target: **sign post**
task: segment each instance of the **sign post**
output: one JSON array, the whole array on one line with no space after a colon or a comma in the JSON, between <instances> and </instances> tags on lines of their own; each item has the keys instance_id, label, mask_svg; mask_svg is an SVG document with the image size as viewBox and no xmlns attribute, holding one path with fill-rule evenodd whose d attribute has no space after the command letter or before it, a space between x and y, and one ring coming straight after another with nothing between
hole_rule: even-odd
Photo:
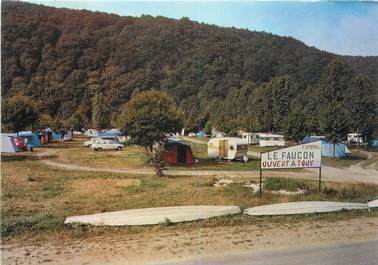
<instances>
[{"instance_id":1,"label":"sign post","mask_svg":"<svg viewBox=\"0 0 378 265\"><path fill-rule=\"evenodd\" d=\"M261 200L262 194L262 173L261 158L261 152L260 155L260 175L259 182L260 180L259 185L259 197Z\"/></svg>"},{"instance_id":2,"label":"sign post","mask_svg":"<svg viewBox=\"0 0 378 265\"><path fill-rule=\"evenodd\" d=\"M289 147L281 149L268 152L260 153L260 198L261 200L262 188L262 170L271 169L282 169L305 168L318 168L319 184L319 193L321 190L321 141L317 141L315 142L307 143Z\"/></svg>"},{"instance_id":3,"label":"sign post","mask_svg":"<svg viewBox=\"0 0 378 265\"><path fill-rule=\"evenodd\" d=\"M319 186L318 188L319 190L319 194L321 191L321 165L319 168L318 174L319 184L318 182Z\"/></svg>"}]
</instances>

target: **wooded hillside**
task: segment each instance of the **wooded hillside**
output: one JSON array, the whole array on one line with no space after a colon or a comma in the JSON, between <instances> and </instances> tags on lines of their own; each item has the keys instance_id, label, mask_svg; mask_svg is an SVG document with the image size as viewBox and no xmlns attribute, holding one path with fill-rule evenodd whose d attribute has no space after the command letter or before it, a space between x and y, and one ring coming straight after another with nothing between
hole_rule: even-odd
<instances>
[{"instance_id":1,"label":"wooded hillside","mask_svg":"<svg viewBox=\"0 0 378 265\"><path fill-rule=\"evenodd\" d=\"M370 78L361 86L370 86L375 98L378 85L378 57L343 57L311 48L294 39L265 33L232 28L226 28L198 23L185 18L177 20L160 17L144 16L140 18L126 17L95 12L60 9L19 2L2 2L2 94L5 99L20 92L38 101L42 112L60 121L68 121L88 127L107 127L118 117L122 106L136 92L153 89L168 91L186 115L185 126L190 129L202 128L208 123L230 132L242 128L250 130L284 130L283 117L296 108L297 115L310 115L306 130L315 131L319 129L319 110L316 105L324 99L324 107L333 100L343 103L354 88L348 87L348 92L341 90L341 96L327 98L327 93L335 93L357 81L357 73L361 73ZM328 92L327 74L344 76ZM349 72L350 68L356 73Z\"/></svg>"}]
</instances>

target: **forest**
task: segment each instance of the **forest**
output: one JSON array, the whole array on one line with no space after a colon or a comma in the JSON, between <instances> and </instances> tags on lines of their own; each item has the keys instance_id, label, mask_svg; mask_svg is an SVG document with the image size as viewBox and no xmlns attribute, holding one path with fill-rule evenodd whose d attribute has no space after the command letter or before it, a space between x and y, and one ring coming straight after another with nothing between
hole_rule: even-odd
<instances>
[{"instance_id":1,"label":"forest","mask_svg":"<svg viewBox=\"0 0 378 265\"><path fill-rule=\"evenodd\" d=\"M198 23L185 18L178 20L161 17L143 16L139 18L94 12L55 8L32 4L6 1L2 3L2 45L1 72L3 111L8 101L15 97L26 97L37 104L40 119L39 124L58 127L89 128L108 128L115 124L123 105L133 96L142 91L153 89L168 92L184 114L184 126L188 131L214 127L233 135L237 130L282 132L290 138L296 140L308 134L326 133L334 137L357 130L366 134L378 136L377 123L378 57L341 56L316 49L290 37L282 37L268 33Z\"/></svg>"}]
</instances>

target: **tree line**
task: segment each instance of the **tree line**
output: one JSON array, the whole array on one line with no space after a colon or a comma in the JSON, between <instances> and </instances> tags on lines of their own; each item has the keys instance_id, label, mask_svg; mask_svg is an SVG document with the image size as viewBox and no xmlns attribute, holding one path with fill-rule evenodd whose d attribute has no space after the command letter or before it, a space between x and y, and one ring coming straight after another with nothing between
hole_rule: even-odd
<instances>
[{"instance_id":1,"label":"tree line","mask_svg":"<svg viewBox=\"0 0 378 265\"><path fill-rule=\"evenodd\" d=\"M378 59L374 57L344 57L317 50L291 38L281 37L266 33L230 28L225 28L193 22L186 18L176 20L159 17L144 16L140 18L124 17L95 12L59 9L18 2L4 2L2 9L2 61L3 129L13 127L5 120L9 106L18 101L31 104L38 114L26 127L39 127L106 128L116 125L123 105L136 95L152 89L168 93L183 114L181 123L188 131L214 127L233 135L238 130L283 132L289 137L296 140L307 134L313 133L326 134L335 139L349 131L359 131L368 135L377 134L376 123L378 72ZM22 103L16 108L24 108Z\"/></svg>"}]
</instances>

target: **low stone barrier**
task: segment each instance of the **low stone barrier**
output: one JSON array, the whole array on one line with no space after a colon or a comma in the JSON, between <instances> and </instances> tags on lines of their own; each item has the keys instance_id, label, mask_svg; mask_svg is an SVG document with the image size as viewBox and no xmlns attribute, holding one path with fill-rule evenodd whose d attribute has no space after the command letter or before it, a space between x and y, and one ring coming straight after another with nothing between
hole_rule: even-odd
<instances>
[{"instance_id":1,"label":"low stone barrier","mask_svg":"<svg viewBox=\"0 0 378 265\"><path fill-rule=\"evenodd\" d=\"M361 203L335 202L322 201L304 201L300 202L296 202L282 203L260 206L244 209L243 214L255 216L272 215L287 215L300 214L321 213L332 212L344 210L359 209L368 209L368 205Z\"/></svg>"},{"instance_id":2,"label":"low stone barrier","mask_svg":"<svg viewBox=\"0 0 378 265\"><path fill-rule=\"evenodd\" d=\"M113 212L108 212L89 215L75 216L66 218L65 222L66 224L78 222L98 226L119 226L142 225L146 225L159 224L169 222L173 223L191 221L211 218L214 217L241 213L239 206L178 206L176 207L146 208L126 210Z\"/></svg>"}]
</instances>

